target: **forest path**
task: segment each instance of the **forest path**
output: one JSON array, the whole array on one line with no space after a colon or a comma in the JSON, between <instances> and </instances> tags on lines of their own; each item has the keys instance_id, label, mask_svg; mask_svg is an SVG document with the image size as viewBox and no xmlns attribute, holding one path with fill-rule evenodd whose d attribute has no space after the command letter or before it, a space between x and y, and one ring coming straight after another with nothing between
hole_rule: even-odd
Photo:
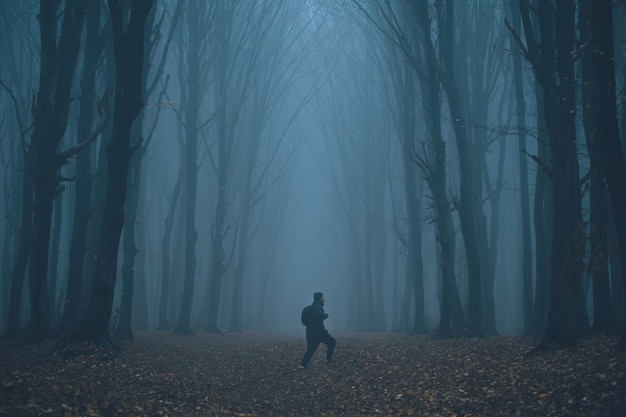
<instances>
[{"instance_id":1,"label":"forest path","mask_svg":"<svg viewBox=\"0 0 626 417\"><path fill-rule=\"evenodd\" d=\"M332 364L324 364L325 345L319 348L307 369L299 370L298 365L305 348L304 338L248 333L208 334L200 331L194 336L178 336L170 333L136 332L136 341L120 344L117 353L98 351L92 346L80 346L64 355L53 353L54 342L26 345L0 339L0 416L314 416L626 416L626 354L615 351L616 339L598 336L581 342L577 348L556 349L528 356L537 341L527 338L468 338L440 341L424 336L415 337L385 334L361 334L340 337Z\"/></svg>"}]
</instances>

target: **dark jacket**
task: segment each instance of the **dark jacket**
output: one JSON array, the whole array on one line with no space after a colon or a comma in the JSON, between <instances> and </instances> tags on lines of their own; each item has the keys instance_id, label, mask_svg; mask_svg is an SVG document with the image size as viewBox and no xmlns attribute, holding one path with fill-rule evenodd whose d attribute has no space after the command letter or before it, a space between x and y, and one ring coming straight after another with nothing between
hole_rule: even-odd
<instances>
[{"instance_id":1,"label":"dark jacket","mask_svg":"<svg viewBox=\"0 0 626 417\"><path fill-rule=\"evenodd\" d=\"M328 319L328 314L324 313L323 303L318 301L314 301L312 305L315 313L311 324L308 326L306 328L307 333L321 333L326 331L323 322L327 317Z\"/></svg>"}]
</instances>

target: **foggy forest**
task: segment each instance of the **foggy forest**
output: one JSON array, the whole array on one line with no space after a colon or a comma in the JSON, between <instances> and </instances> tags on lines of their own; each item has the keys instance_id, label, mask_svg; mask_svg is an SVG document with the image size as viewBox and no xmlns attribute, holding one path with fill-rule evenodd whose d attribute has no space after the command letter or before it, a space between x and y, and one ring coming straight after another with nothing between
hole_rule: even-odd
<instances>
[{"instance_id":1,"label":"foggy forest","mask_svg":"<svg viewBox=\"0 0 626 417\"><path fill-rule=\"evenodd\" d=\"M104 353L119 346L140 351L147 341L199 344L253 342L269 337L295 346L294 368L305 349L301 312L317 291L325 294L326 329L338 338L337 352L360 334L373 345L412 340L430 343L519 340L522 352L569 349L598 339L624 370L626 343L626 163L622 137L626 139L626 2L604 0L28 0L0 2L0 143L2 220L0 224L0 335L18 351L45 346L90 346ZM616 371L611 389L624 393L625 373ZM376 415L373 410L330 415ZM249 415L289 415L258 410ZM604 416L620 410L608 403Z\"/></svg>"}]
</instances>

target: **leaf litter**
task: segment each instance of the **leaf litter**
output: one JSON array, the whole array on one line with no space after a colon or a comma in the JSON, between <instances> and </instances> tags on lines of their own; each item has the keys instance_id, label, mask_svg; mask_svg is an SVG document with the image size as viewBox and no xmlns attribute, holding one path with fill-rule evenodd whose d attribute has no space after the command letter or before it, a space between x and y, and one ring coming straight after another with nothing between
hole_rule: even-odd
<instances>
[{"instance_id":1,"label":"leaf litter","mask_svg":"<svg viewBox=\"0 0 626 417\"><path fill-rule=\"evenodd\" d=\"M430 337L389 334L359 334L339 336L333 363L324 364L325 346L321 345L306 370L300 370L298 365L306 347L304 337L280 336L249 332L216 334L199 332L194 336L181 336L159 332L136 332L134 342L118 342L113 351L86 344L70 346L57 352L53 340L31 345L0 339L0 416L368 416L598 416L609 417L626 415L626 354L616 350L617 339L599 335L582 341L576 347L554 348L529 355L538 343L537 339L513 337L464 338L439 340Z\"/></svg>"}]
</instances>

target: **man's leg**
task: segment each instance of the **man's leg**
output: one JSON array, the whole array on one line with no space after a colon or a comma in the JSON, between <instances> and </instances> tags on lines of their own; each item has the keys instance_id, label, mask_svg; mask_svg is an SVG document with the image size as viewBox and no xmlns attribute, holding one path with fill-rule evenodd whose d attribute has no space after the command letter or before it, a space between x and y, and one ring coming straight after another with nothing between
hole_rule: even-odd
<instances>
[{"instance_id":1,"label":"man's leg","mask_svg":"<svg viewBox=\"0 0 626 417\"><path fill-rule=\"evenodd\" d=\"M320 343L319 337L314 336L307 334L306 336L307 346L307 350L302 359L300 366L304 368L308 365L308 363L315 352Z\"/></svg>"},{"instance_id":2,"label":"man's leg","mask_svg":"<svg viewBox=\"0 0 626 417\"><path fill-rule=\"evenodd\" d=\"M331 362L333 353L336 345L336 341L327 331L322 338L321 342L327 345L326 362Z\"/></svg>"}]
</instances>

